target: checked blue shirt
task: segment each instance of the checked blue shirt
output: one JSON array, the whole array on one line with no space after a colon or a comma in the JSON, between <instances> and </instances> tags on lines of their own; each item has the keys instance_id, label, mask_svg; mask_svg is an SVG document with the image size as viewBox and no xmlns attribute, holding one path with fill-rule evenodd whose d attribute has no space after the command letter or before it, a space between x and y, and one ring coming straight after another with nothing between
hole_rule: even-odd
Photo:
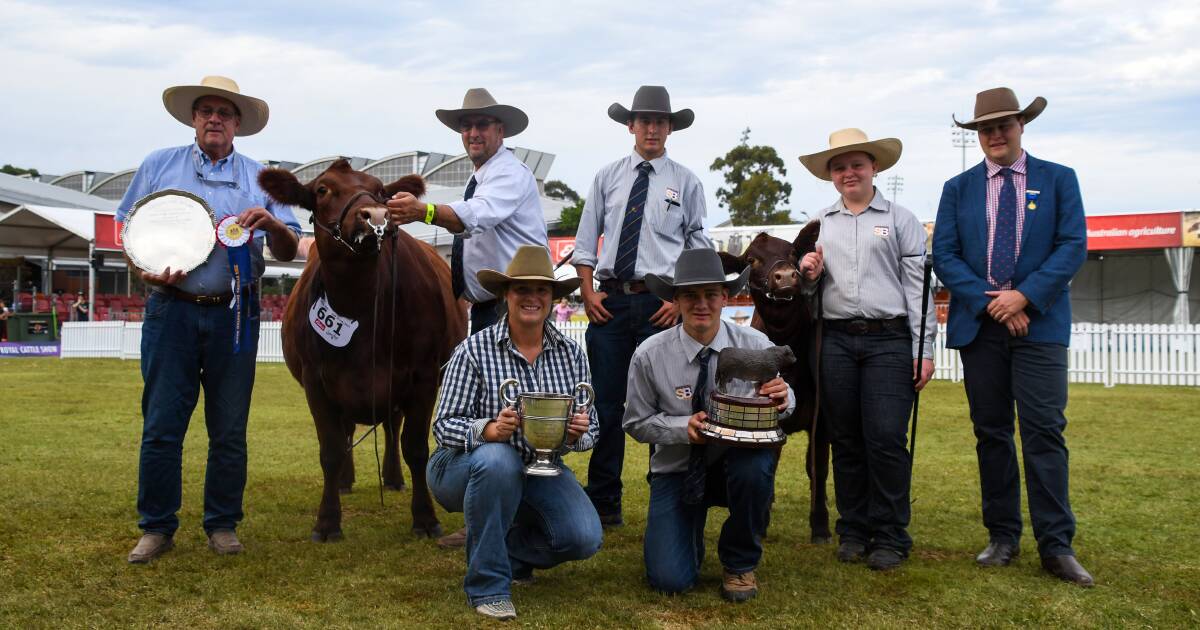
<instances>
[{"instance_id":1,"label":"checked blue shirt","mask_svg":"<svg viewBox=\"0 0 1200 630\"><path fill-rule=\"evenodd\" d=\"M507 315L497 323L469 337L456 348L447 366L433 428L434 437L439 447L461 449L469 452L482 443L481 435L485 425L496 417L505 405L498 394L499 384L510 377L521 382L515 393L536 391L571 394L579 381L591 384L590 368L586 356L578 343L559 332L548 320L544 325L542 352L531 366L510 340ZM567 449L582 452L593 448L598 432L597 416L593 406L589 410L589 430ZM534 461L535 453L524 439L519 428L508 441L519 450L526 464ZM576 402L582 402L581 393Z\"/></svg>"}]
</instances>

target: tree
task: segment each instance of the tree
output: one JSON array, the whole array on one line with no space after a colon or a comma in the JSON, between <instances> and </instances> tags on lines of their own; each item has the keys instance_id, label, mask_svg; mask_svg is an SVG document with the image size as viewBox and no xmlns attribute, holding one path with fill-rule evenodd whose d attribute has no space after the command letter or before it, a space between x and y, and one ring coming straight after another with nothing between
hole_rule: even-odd
<instances>
[{"instance_id":1,"label":"tree","mask_svg":"<svg viewBox=\"0 0 1200 630\"><path fill-rule=\"evenodd\" d=\"M782 204L786 204L792 191L791 185L781 180L786 176L786 166L773 147L762 145L748 145L750 129L746 127L741 136L741 141L723 157L717 158L709 168L713 171L722 172L728 186L717 189L716 195L720 206L728 209L733 225L766 225L792 222L788 209L778 209Z\"/></svg>"},{"instance_id":2,"label":"tree","mask_svg":"<svg viewBox=\"0 0 1200 630\"><path fill-rule=\"evenodd\" d=\"M4 164L0 169L0 173L18 176L27 174L33 177L39 177L39 172L33 168L27 169L13 166L10 164Z\"/></svg>"},{"instance_id":3,"label":"tree","mask_svg":"<svg viewBox=\"0 0 1200 630\"><path fill-rule=\"evenodd\" d=\"M585 200L567 184L559 180L547 180L544 185L544 194L548 197L554 199L573 202L572 205L564 207L560 215L560 222L558 227L552 231L552 236L573 236L577 231Z\"/></svg>"}]
</instances>

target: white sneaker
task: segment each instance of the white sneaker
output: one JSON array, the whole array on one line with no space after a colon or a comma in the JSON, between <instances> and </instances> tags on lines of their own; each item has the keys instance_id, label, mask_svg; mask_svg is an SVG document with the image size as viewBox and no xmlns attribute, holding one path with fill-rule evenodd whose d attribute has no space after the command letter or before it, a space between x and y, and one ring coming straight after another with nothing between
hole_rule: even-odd
<instances>
[{"instance_id":1,"label":"white sneaker","mask_svg":"<svg viewBox=\"0 0 1200 630\"><path fill-rule=\"evenodd\" d=\"M515 608L511 601L506 599L498 601L481 604L475 607L476 612L483 616L498 620L507 620L514 619L517 615Z\"/></svg>"}]
</instances>

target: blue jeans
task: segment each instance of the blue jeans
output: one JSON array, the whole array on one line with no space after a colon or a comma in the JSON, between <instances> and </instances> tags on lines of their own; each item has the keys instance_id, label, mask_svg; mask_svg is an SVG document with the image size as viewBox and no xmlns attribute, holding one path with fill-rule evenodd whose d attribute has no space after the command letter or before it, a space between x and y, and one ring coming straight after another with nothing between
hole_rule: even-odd
<instances>
[{"instance_id":1,"label":"blue jeans","mask_svg":"<svg viewBox=\"0 0 1200 630\"><path fill-rule=\"evenodd\" d=\"M910 457L907 447L908 421L915 393L913 389L911 335L907 329L855 335L825 327L821 350L822 417L830 428L836 500L839 516L835 529L843 542L857 542L876 548L890 549L907 556L913 545L907 530L910 519Z\"/></svg>"},{"instance_id":2,"label":"blue jeans","mask_svg":"<svg viewBox=\"0 0 1200 630\"><path fill-rule=\"evenodd\" d=\"M205 420L209 441L205 480L203 527L209 533L219 529L234 529L243 517L242 502L247 470L246 429L254 381L259 330L259 309L256 297L246 300L250 338L237 355L233 353L235 311L225 306L200 306L154 291L146 303L141 343L141 370L144 382L142 401L143 427L140 455L137 507L140 517L139 527L145 531L173 535L179 524L177 513L181 504L182 449L185 435L202 386L205 393Z\"/></svg>"},{"instance_id":3,"label":"blue jeans","mask_svg":"<svg viewBox=\"0 0 1200 630\"><path fill-rule=\"evenodd\" d=\"M977 337L960 351L966 377L964 381L976 438L981 487L983 520L993 542L1018 544L1022 530L1020 477L1014 440L1014 404L1018 416L1030 516L1040 555L1045 556L1074 555L1072 544L1076 523L1069 501L1068 451L1063 433L1067 423L1064 413L1068 397L1068 350L1065 346L1033 342L1009 336L1006 328L985 316Z\"/></svg>"},{"instance_id":4,"label":"blue jeans","mask_svg":"<svg viewBox=\"0 0 1200 630\"><path fill-rule=\"evenodd\" d=\"M589 362L596 396L595 407L598 414L599 431L589 464L586 492L598 512L605 515L620 514L623 485L621 480L626 436L622 428L629 366L635 348L647 338L663 330L651 324L650 318L664 303L650 293L628 295L612 293L602 302L613 318L603 324L590 323L585 334Z\"/></svg>"},{"instance_id":5,"label":"blue jeans","mask_svg":"<svg viewBox=\"0 0 1200 630\"><path fill-rule=\"evenodd\" d=\"M472 606L511 598L511 578L529 576L533 569L547 569L567 561L585 559L595 554L602 545L602 530L596 513L570 469L559 463L560 475L552 477L526 477L520 453L508 443L484 443L470 452L448 448L436 448L427 465L429 485L434 498L448 511L464 513L467 531L466 548L467 569L463 587Z\"/></svg>"},{"instance_id":6,"label":"blue jeans","mask_svg":"<svg viewBox=\"0 0 1200 630\"><path fill-rule=\"evenodd\" d=\"M708 509L714 499L728 503L729 514L722 527L718 542L718 557L724 569L732 573L742 573L754 570L761 560L763 539L768 528L777 457L771 449L732 448L709 468L705 504L687 505L682 501L685 473L650 474L650 497L644 545L644 556L648 581L653 589L670 594L686 591L696 584L705 553L704 532ZM723 477L725 497L712 497L712 489Z\"/></svg>"}]
</instances>

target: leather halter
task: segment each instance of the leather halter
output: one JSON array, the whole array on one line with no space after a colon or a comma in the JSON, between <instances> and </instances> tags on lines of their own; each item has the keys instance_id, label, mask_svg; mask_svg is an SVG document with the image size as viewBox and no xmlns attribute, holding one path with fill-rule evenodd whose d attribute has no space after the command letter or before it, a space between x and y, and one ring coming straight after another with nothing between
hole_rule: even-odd
<instances>
[{"instance_id":1,"label":"leather halter","mask_svg":"<svg viewBox=\"0 0 1200 630\"><path fill-rule=\"evenodd\" d=\"M332 228L316 220L315 213L310 214L310 223L317 227L326 231L338 242L345 246L353 252L357 253L354 247L342 238L341 226L348 213L360 197L368 197L381 205L386 205L385 200L380 196L370 191L360 190L351 197L344 206L337 221L333 224ZM377 238L377 247L381 245L384 233L387 228L387 223L379 227L368 220L368 226L372 228Z\"/></svg>"},{"instance_id":2,"label":"leather halter","mask_svg":"<svg viewBox=\"0 0 1200 630\"><path fill-rule=\"evenodd\" d=\"M752 282L749 283L751 290L757 290L763 293L767 299L778 302L789 302L794 300L794 295L784 296L778 296L767 289L767 287L756 285ZM785 264L791 264L789 260L779 259L770 268L767 273L768 283L768 288L770 278L778 266Z\"/></svg>"}]
</instances>

